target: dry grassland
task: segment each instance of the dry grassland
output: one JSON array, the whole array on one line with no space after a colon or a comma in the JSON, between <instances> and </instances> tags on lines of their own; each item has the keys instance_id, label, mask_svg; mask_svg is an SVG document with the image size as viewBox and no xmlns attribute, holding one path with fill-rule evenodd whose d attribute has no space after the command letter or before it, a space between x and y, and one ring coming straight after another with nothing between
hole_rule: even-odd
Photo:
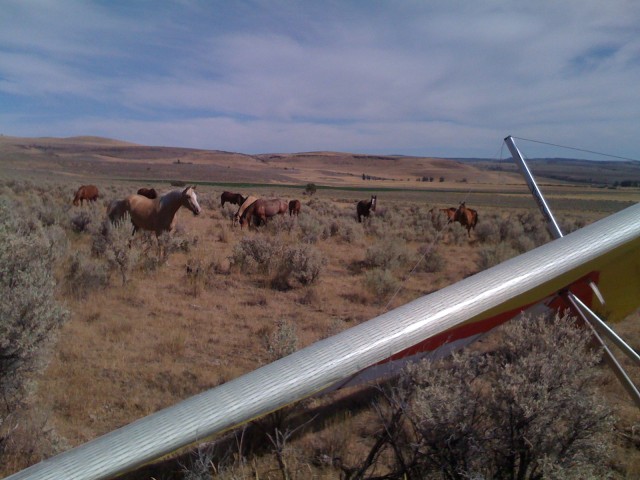
<instances>
[{"instance_id":1,"label":"dry grassland","mask_svg":"<svg viewBox=\"0 0 640 480\"><path fill-rule=\"evenodd\" d=\"M150 185L164 193L171 188L166 181L128 182L102 176L104 165L115 160L60 159L53 167L40 156L55 155L56 142L52 141L51 151L8 161L1 195L45 211L49 206L35 198L45 192L69 241L64 258L57 267L60 299L71 312L33 395L32 408L47 420L46 427L58 439L54 451L72 447L252 370L273 359L268 345L280 321L294 327L297 349L358 324L395 307L476 273L490 262L524 251L548 240L535 206L523 186L513 179L482 177L484 185L452 182L420 190L375 190L384 185L397 186L398 180L382 183L362 182L339 161L327 161L329 173L317 170L323 157L274 156L257 161L277 163L279 172L299 188L271 185L233 188L202 184L196 187L203 214L196 218L185 210L179 211L179 224L168 261L154 264L154 239L138 235L133 244L141 259L123 285L117 272L110 272L108 284L80 294L67 277L71 255L79 251L90 259L96 229L76 231L69 225L83 211L95 225L104 217L105 202ZM363 453L372 432L365 407L369 402L352 391L304 403L308 410L332 405L331 414L297 439L297 462L316 478L337 478L337 470L313 466L312 457L320 451L342 456L348 462ZM237 246L243 242L267 240L282 246L305 244L324 259L318 278L307 286L291 280L289 288L274 288L275 270L243 268L237 262ZM571 186L545 185L548 200L566 229L572 230L640 200L639 190L606 190ZM302 199L301 217L279 219L262 228L248 231L230 225L235 206L220 207L219 196L226 189L262 196ZM640 474L639 415L615 380L603 371L603 390L619 410L620 441L616 467L627 479ZM463 200L479 211L479 226L469 239L462 227L431 224L428 209L456 205ZM175 156L195 163L189 177L198 172L198 151L186 159L182 152L174 152L169 161L141 160L143 167L117 159L118 165L129 165L116 175L140 178L164 167L163 178L173 178ZM96 204L73 208L70 202L79 183L96 183L105 196ZM378 212L366 223L355 222L355 202L375 192L378 196ZM303 195L303 184L331 178L337 188L350 174L349 184L370 190L321 189L312 197ZM619 327L634 348L640 348L639 316L636 312ZM0 475L12 472L37 459L25 456L0 469ZM268 454L254 463L263 473L274 467ZM370 174L388 175L383 160L374 160ZM234 164L235 175L255 161L253 157ZM418 175L403 165L401 176ZM148 470L128 478L151 478ZM91 145L98 151L101 142L91 139ZM479 174L464 170L461 177ZM421 256L426 248L434 248L426 257ZM262 478L277 478L277 471ZM15 151L29 150L26 143ZM224 163L215 168L229 170Z\"/></svg>"}]
</instances>

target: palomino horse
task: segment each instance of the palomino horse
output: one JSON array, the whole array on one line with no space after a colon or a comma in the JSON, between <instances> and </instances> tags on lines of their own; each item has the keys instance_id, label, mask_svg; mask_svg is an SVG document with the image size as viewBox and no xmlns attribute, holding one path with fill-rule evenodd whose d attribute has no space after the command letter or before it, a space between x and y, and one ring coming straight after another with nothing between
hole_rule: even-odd
<instances>
[{"instance_id":1,"label":"palomino horse","mask_svg":"<svg viewBox=\"0 0 640 480\"><path fill-rule=\"evenodd\" d=\"M240 219L245 217L245 212L254 202L258 200L256 196L249 195L242 203L237 211L234 216L232 223L234 227L239 222L242 229L244 221L240 223Z\"/></svg>"},{"instance_id":2,"label":"palomino horse","mask_svg":"<svg viewBox=\"0 0 640 480\"><path fill-rule=\"evenodd\" d=\"M150 199L154 199L158 197L157 191L153 188L149 188L141 187L137 192L138 195L141 195L146 197Z\"/></svg>"},{"instance_id":3,"label":"palomino horse","mask_svg":"<svg viewBox=\"0 0 640 480\"><path fill-rule=\"evenodd\" d=\"M300 212L301 208L301 204L299 200L291 200L288 206L289 210L289 214L290 216L294 215L298 216Z\"/></svg>"},{"instance_id":4,"label":"palomino horse","mask_svg":"<svg viewBox=\"0 0 640 480\"><path fill-rule=\"evenodd\" d=\"M129 213L131 217L131 221L134 226L133 235L139 229L147 230L155 232L156 236L160 236L165 230L169 232L173 230L176 221L175 216L177 211L180 207L184 207L190 210L196 216L200 214L201 210L196 197L195 186L192 187L188 187L183 190L173 190L158 198L154 199L150 199L144 196L136 194L130 195L123 200L124 204L124 211Z\"/></svg>"},{"instance_id":5,"label":"palomino horse","mask_svg":"<svg viewBox=\"0 0 640 480\"><path fill-rule=\"evenodd\" d=\"M227 191L224 191L221 195L221 207L224 207L225 201L240 206L244 203L246 199L240 194Z\"/></svg>"},{"instance_id":6,"label":"palomino horse","mask_svg":"<svg viewBox=\"0 0 640 480\"><path fill-rule=\"evenodd\" d=\"M258 226L262 223L266 224L267 219L279 214L283 215L287 212L288 204L285 200L277 199L258 199L248 207L240 217L240 222L241 228L245 223L250 227L252 223L252 220L255 221L255 225Z\"/></svg>"},{"instance_id":7,"label":"palomino horse","mask_svg":"<svg viewBox=\"0 0 640 480\"><path fill-rule=\"evenodd\" d=\"M358 222L362 222L361 217L369 217L370 211L376 211L376 204L377 196L372 195L370 201L363 200L359 201L357 205L357 214Z\"/></svg>"},{"instance_id":8,"label":"palomino horse","mask_svg":"<svg viewBox=\"0 0 640 480\"><path fill-rule=\"evenodd\" d=\"M83 185L76 191L73 202L73 205L77 206L78 204L82 205L84 200L95 202L99 198L99 193L98 188L94 185Z\"/></svg>"}]
</instances>

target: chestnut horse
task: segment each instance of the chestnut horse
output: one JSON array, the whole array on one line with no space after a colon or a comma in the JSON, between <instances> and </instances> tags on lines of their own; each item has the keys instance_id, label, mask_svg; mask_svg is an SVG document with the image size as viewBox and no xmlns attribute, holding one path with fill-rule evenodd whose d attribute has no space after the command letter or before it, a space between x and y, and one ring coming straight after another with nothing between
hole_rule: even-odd
<instances>
[{"instance_id":1,"label":"chestnut horse","mask_svg":"<svg viewBox=\"0 0 640 480\"><path fill-rule=\"evenodd\" d=\"M370 201L363 200L359 201L357 205L357 214L358 222L361 223L361 217L369 217L371 211L376 211L376 205L377 195L372 195Z\"/></svg>"},{"instance_id":2,"label":"chestnut horse","mask_svg":"<svg viewBox=\"0 0 640 480\"><path fill-rule=\"evenodd\" d=\"M150 199L154 199L158 197L157 191L153 188L143 188L145 187L141 188L137 191L137 195L141 195L146 197Z\"/></svg>"},{"instance_id":3,"label":"chestnut horse","mask_svg":"<svg viewBox=\"0 0 640 480\"><path fill-rule=\"evenodd\" d=\"M227 191L224 191L221 195L221 207L224 207L225 202L227 202L241 206L246 199L240 194Z\"/></svg>"},{"instance_id":4,"label":"chestnut horse","mask_svg":"<svg viewBox=\"0 0 640 480\"><path fill-rule=\"evenodd\" d=\"M240 216L240 222L241 228L245 223L250 227L253 219L256 226L260 225L262 223L266 224L266 220L276 215L283 215L287 212L288 204L285 200L277 199L258 199L247 208Z\"/></svg>"},{"instance_id":5,"label":"chestnut horse","mask_svg":"<svg viewBox=\"0 0 640 480\"><path fill-rule=\"evenodd\" d=\"M73 203L76 207L78 204L82 205L84 200L95 202L99 198L99 193L98 188L94 185L83 185L76 191Z\"/></svg>"},{"instance_id":6,"label":"chestnut horse","mask_svg":"<svg viewBox=\"0 0 640 480\"><path fill-rule=\"evenodd\" d=\"M190 210L196 216L200 214L201 210L196 197L195 186L192 187L188 187L183 190L173 190L158 198L154 199L150 199L144 196L136 194L130 195L123 200L124 204L124 211L129 213L131 217L131 221L134 226L132 235L139 229L147 230L155 232L156 236L160 236L165 231L172 232L176 221L175 216L179 207L184 207Z\"/></svg>"},{"instance_id":7,"label":"chestnut horse","mask_svg":"<svg viewBox=\"0 0 640 480\"><path fill-rule=\"evenodd\" d=\"M467 229L468 235L470 238L470 230L476 227L478 216L476 210L466 207L465 202L462 202L458 208L452 207L437 210L438 213L442 213L448 219L447 223L457 222ZM435 219L436 210L431 208L430 212L433 218Z\"/></svg>"},{"instance_id":8,"label":"chestnut horse","mask_svg":"<svg viewBox=\"0 0 640 480\"><path fill-rule=\"evenodd\" d=\"M435 209L433 208L428 211L435 222L436 217L441 214L447 219L447 223L454 222L457 210L455 207L451 207L447 208Z\"/></svg>"},{"instance_id":9,"label":"chestnut horse","mask_svg":"<svg viewBox=\"0 0 640 480\"><path fill-rule=\"evenodd\" d=\"M467 229L468 234L469 238L471 229L474 229L477 223L478 217L477 211L466 207L465 202L462 202L459 208L455 212L455 216L454 221L458 222Z\"/></svg>"},{"instance_id":10,"label":"chestnut horse","mask_svg":"<svg viewBox=\"0 0 640 480\"><path fill-rule=\"evenodd\" d=\"M290 216L294 215L298 216L300 212L301 208L301 204L299 200L291 200L288 206L289 210L289 214Z\"/></svg>"}]
</instances>

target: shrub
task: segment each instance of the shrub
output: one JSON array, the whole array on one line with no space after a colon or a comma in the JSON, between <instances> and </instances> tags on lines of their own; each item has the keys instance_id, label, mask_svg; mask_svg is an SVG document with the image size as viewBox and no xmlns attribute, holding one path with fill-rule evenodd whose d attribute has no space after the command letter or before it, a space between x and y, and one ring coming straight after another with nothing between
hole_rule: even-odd
<instances>
[{"instance_id":1,"label":"shrub","mask_svg":"<svg viewBox=\"0 0 640 480\"><path fill-rule=\"evenodd\" d=\"M515 478L603 478L612 438L612 412L600 399L596 384L599 353L589 349L590 335L566 317L551 319L541 318L526 318L508 323L502 330L496 350L486 355L469 350L440 361L425 361L409 366L400 381L386 395L380 406L382 432L368 459L380 457L388 447L395 460L392 470L385 478L448 478L453 479L486 478L504 479ZM367 470L376 466L371 460L361 463L360 475L351 478L364 478Z\"/></svg>"},{"instance_id":2,"label":"shrub","mask_svg":"<svg viewBox=\"0 0 640 480\"><path fill-rule=\"evenodd\" d=\"M381 218L377 216L372 212L371 216L367 218L364 218L362 224L364 232L368 235L375 237L383 238L393 236L393 231L391 227Z\"/></svg>"},{"instance_id":3,"label":"shrub","mask_svg":"<svg viewBox=\"0 0 640 480\"><path fill-rule=\"evenodd\" d=\"M388 238L375 243L366 249L364 263L367 267L372 268L393 269L398 267L402 264L407 261L408 257L406 243L402 240L394 238Z\"/></svg>"},{"instance_id":4,"label":"shrub","mask_svg":"<svg viewBox=\"0 0 640 480\"><path fill-rule=\"evenodd\" d=\"M0 299L0 393L2 404L0 411L0 431L0 457L2 453L2 446L11 434L11 428L4 426L5 422L21 405L27 393L27 387L32 374L40 369L46 361L46 348L53 340L59 328L68 316L68 311L55 301L54 265L51 244L40 228L35 228L32 222L15 214L14 206L5 199L0 197Z\"/></svg>"},{"instance_id":5,"label":"shrub","mask_svg":"<svg viewBox=\"0 0 640 480\"><path fill-rule=\"evenodd\" d=\"M281 251L282 247L276 239L260 236L254 237L244 237L234 246L232 254L230 258L231 265L236 266L243 272L258 271L262 273L268 273L271 259Z\"/></svg>"},{"instance_id":6,"label":"shrub","mask_svg":"<svg viewBox=\"0 0 640 480\"><path fill-rule=\"evenodd\" d=\"M92 252L98 256L104 256L112 270L116 270L120 275L123 286L128 280L130 273L135 266L140 255L140 253L131 240L129 216L127 212L121 221L112 224L108 221L104 221L100 230L93 235Z\"/></svg>"},{"instance_id":7,"label":"shrub","mask_svg":"<svg viewBox=\"0 0 640 480\"><path fill-rule=\"evenodd\" d=\"M266 229L269 233L274 234L279 234L283 232L291 232L294 228L296 224L296 218L287 214L283 215L277 215L273 218L269 219L266 225Z\"/></svg>"},{"instance_id":8,"label":"shrub","mask_svg":"<svg viewBox=\"0 0 640 480\"><path fill-rule=\"evenodd\" d=\"M44 229L44 234L49 245L49 255L53 261L58 262L65 258L69 247L69 240L65 232L61 226L57 225L53 225Z\"/></svg>"},{"instance_id":9,"label":"shrub","mask_svg":"<svg viewBox=\"0 0 640 480\"><path fill-rule=\"evenodd\" d=\"M82 211L76 213L71 217L70 222L71 227L73 231L80 233L85 231L91 222L91 218L87 211L82 210Z\"/></svg>"},{"instance_id":10,"label":"shrub","mask_svg":"<svg viewBox=\"0 0 640 480\"><path fill-rule=\"evenodd\" d=\"M263 340L269 363L294 353L298 348L298 338L295 324L285 319L279 319L276 323L275 329L267 334L264 334Z\"/></svg>"},{"instance_id":11,"label":"shrub","mask_svg":"<svg viewBox=\"0 0 640 480\"><path fill-rule=\"evenodd\" d=\"M313 213L309 212L309 213L299 216L298 220L298 224L301 234L301 240L306 243L317 243L318 240L328 238L330 234L330 226L326 224L322 219Z\"/></svg>"},{"instance_id":12,"label":"shrub","mask_svg":"<svg viewBox=\"0 0 640 480\"><path fill-rule=\"evenodd\" d=\"M305 188L304 193L309 195L311 196L315 194L317 190L317 188L315 184L313 183L308 183Z\"/></svg>"},{"instance_id":13,"label":"shrub","mask_svg":"<svg viewBox=\"0 0 640 480\"><path fill-rule=\"evenodd\" d=\"M89 292L105 287L109 284L109 273L104 263L94 259L88 258L83 253L77 252L72 257L65 278L65 288L67 292L77 298L85 298Z\"/></svg>"},{"instance_id":14,"label":"shrub","mask_svg":"<svg viewBox=\"0 0 640 480\"><path fill-rule=\"evenodd\" d=\"M37 198L32 198L32 207L39 221L46 227L54 225L64 225L67 213L71 204L62 204L54 198L49 192L37 194Z\"/></svg>"},{"instance_id":15,"label":"shrub","mask_svg":"<svg viewBox=\"0 0 640 480\"><path fill-rule=\"evenodd\" d=\"M516 217L511 216L507 218L502 220L500 224L500 235L502 240L507 242L517 238L524 234L524 227Z\"/></svg>"},{"instance_id":16,"label":"shrub","mask_svg":"<svg viewBox=\"0 0 640 480\"><path fill-rule=\"evenodd\" d=\"M292 279L302 285L309 285L313 283L318 279L326 260L317 249L309 245L300 244L302 245L287 247L284 251L281 257L273 258L274 268L276 272L271 284L277 288L290 288Z\"/></svg>"},{"instance_id":17,"label":"shrub","mask_svg":"<svg viewBox=\"0 0 640 480\"><path fill-rule=\"evenodd\" d=\"M189 293L195 297L197 297L200 293L205 280L205 276L206 272L201 260L196 258L189 258L185 266L185 272L187 283L189 286Z\"/></svg>"},{"instance_id":18,"label":"shrub","mask_svg":"<svg viewBox=\"0 0 640 480\"><path fill-rule=\"evenodd\" d=\"M525 234L523 234L518 237L512 240L511 245L517 252L522 253L529 251L536 247L535 241L531 238Z\"/></svg>"},{"instance_id":19,"label":"shrub","mask_svg":"<svg viewBox=\"0 0 640 480\"><path fill-rule=\"evenodd\" d=\"M476 225L475 232L476 236L480 242L484 243L488 243L495 244L499 242L501 238L500 228L495 219L488 219Z\"/></svg>"},{"instance_id":20,"label":"shrub","mask_svg":"<svg viewBox=\"0 0 640 480\"><path fill-rule=\"evenodd\" d=\"M459 246L468 244L470 239L469 234L466 228L460 224L455 222L450 225L451 237L451 242L455 245Z\"/></svg>"},{"instance_id":21,"label":"shrub","mask_svg":"<svg viewBox=\"0 0 640 480\"><path fill-rule=\"evenodd\" d=\"M182 252L187 253L191 252L192 248L196 247L198 243L198 237L189 235L181 225L179 225L170 233L165 231L157 238L158 244L163 260L166 260L170 253L177 252Z\"/></svg>"},{"instance_id":22,"label":"shrub","mask_svg":"<svg viewBox=\"0 0 640 480\"><path fill-rule=\"evenodd\" d=\"M391 295L396 292L400 284L398 280L393 276L389 270L379 268L365 272L365 287L378 299L378 303L382 303Z\"/></svg>"},{"instance_id":23,"label":"shrub","mask_svg":"<svg viewBox=\"0 0 640 480\"><path fill-rule=\"evenodd\" d=\"M515 256L519 253L506 243L501 243L495 246L487 247L480 250L479 255L480 258L478 266L480 270L484 270L499 264Z\"/></svg>"},{"instance_id":24,"label":"shrub","mask_svg":"<svg viewBox=\"0 0 640 480\"><path fill-rule=\"evenodd\" d=\"M419 248L418 253L420 256L421 260L418 265L417 270L431 273L435 273L443 271L446 265L446 261L444 257L437 248L426 246Z\"/></svg>"}]
</instances>

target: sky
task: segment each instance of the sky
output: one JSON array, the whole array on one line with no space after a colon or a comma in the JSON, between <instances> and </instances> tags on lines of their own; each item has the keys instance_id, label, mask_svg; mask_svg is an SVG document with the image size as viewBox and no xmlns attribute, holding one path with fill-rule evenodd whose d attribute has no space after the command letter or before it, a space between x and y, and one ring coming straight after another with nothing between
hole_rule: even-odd
<instances>
[{"instance_id":1,"label":"sky","mask_svg":"<svg viewBox=\"0 0 640 480\"><path fill-rule=\"evenodd\" d=\"M0 134L27 137L101 136L147 145L189 147L249 153L299 152L328 150L359 153L457 157L508 158L502 140L506 135L640 160L640 2L633 0L565 0L561 1L365 0L175 0L0 0ZM526 155L612 159L522 140L515 140Z\"/></svg>"}]
</instances>

